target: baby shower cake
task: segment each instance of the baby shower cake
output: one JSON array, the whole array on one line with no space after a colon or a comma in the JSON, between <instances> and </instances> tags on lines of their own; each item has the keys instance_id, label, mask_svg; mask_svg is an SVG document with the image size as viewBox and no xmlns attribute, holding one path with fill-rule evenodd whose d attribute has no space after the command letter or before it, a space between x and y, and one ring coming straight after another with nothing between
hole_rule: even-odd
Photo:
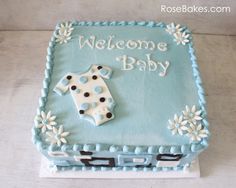
<instances>
[{"instance_id":1,"label":"baby shower cake","mask_svg":"<svg viewBox=\"0 0 236 188\"><path fill-rule=\"evenodd\" d=\"M133 21L127 22L85 22L73 21L59 23L56 27L51 39L47 50L45 76L34 125L32 129L33 141L37 148L50 162L50 167L55 170L132 171L174 171L183 170L191 165L192 161L208 146L209 133L204 92L200 75L194 51L191 33L187 27L173 23L167 24L159 22L137 22Z\"/></svg>"}]
</instances>

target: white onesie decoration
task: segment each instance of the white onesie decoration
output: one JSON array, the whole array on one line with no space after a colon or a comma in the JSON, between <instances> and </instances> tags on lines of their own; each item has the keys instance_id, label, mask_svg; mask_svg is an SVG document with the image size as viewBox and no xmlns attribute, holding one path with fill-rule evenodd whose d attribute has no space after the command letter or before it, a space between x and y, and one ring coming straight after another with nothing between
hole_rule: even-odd
<instances>
[{"instance_id":1,"label":"white onesie decoration","mask_svg":"<svg viewBox=\"0 0 236 188\"><path fill-rule=\"evenodd\" d=\"M107 86L103 79L110 79L112 72L111 68L106 66L96 65L92 65L88 71L82 74L70 73L66 74L57 84L54 89L57 94L61 95L65 94L69 89L71 94L79 114L79 118L87 120L97 126L102 124L114 118L113 110L115 105L115 103Z\"/></svg>"}]
</instances>

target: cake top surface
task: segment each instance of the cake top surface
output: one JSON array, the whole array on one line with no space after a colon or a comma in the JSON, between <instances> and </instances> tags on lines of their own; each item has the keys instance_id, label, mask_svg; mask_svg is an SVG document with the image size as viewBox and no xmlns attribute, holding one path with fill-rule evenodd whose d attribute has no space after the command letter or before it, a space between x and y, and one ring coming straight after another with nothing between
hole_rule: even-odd
<instances>
[{"instance_id":1,"label":"cake top surface","mask_svg":"<svg viewBox=\"0 0 236 188\"><path fill-rule=\"evenodd\" d=\"M44 86L36 120L36 127L39 131L40 139L47 141L46 143L60 146L64 144L96 144L146 146L159 145L181 145L202 142L208 137L207 122L205 118L205 112L203 91L192 44L192 40L189 30L185 27L174 24L165 25L161 23L149 22L67 22L58 25L49 44L45 75Z\"/></svg>"}]
</instances>

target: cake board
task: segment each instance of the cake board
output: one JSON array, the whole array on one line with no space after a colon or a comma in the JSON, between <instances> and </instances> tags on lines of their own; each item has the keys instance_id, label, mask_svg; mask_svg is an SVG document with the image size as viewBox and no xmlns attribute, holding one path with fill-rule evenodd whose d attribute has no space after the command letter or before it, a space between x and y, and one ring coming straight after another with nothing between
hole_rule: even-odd
<instances>
[{"instance_id":1,"label":"cake board","mask_svg":"<svg viewBox=\"0 0 236 188\"><path fill-rule=\"evenodd\" d=\"M56 171L56 172L49 168L49 161L44 157L42 157L39 175L40 178L78 178L83 179L81 178L88 179L150 179L171 178L199 178L200 176L200 172L199 161L197 158L191 165L191 166L182 171L172 171L148 172L138 171L140 172L128 171L95 171L95 172L90 170L88 171L74 171L70 170L66 171Z\"/></svg>"}]
</instances>

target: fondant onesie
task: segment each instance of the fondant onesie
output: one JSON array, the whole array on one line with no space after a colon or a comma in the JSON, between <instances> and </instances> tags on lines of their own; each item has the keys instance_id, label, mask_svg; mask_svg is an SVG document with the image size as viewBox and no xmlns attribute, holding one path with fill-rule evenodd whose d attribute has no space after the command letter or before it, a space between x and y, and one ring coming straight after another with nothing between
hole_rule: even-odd
<instances>
[{"instance_id":1,"label":"fondant onesie","mask_svg":"<svg viewBox=\"0 0 236 188\"><path fill-rule=\"evenodd\" d=\"M106 66L96 65L92 65L88 71L82 74L70 73L66 74L57 84L54 89L55 92L60 95L64 95L69 89L81 119L84 119L89 121L95 125L100 125L114 118L113 110L115 103L107 86L103 79L110 79L112 72L111 68Z\"/></svg>"}]
</instances>

